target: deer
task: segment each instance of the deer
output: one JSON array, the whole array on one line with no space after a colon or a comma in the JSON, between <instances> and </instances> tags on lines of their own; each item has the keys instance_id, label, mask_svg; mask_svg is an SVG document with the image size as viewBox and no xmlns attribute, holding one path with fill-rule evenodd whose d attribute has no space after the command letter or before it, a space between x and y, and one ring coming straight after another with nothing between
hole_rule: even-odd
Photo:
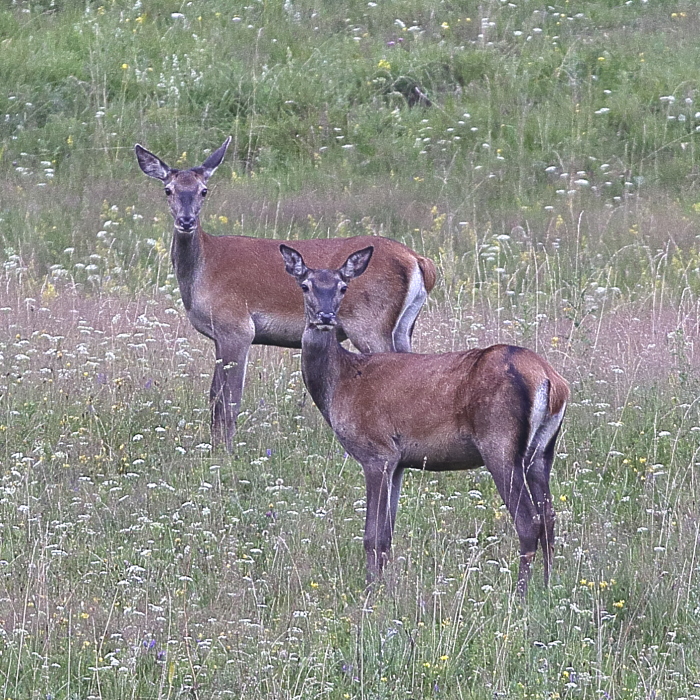
<instances>
[{"instance_id":1,"label":"deer","mask_svg":"<svg viewBox=\"0 0 700 700\"><path fill-rule=\"evenodd\" d=\"M303 294L306 325L302 338L302 375L309 394L346 452L362 465L366 487L366 514L364 534L368 588L380 578L390 553L404 469L435 471L463 470L486 466L514 522L521 550L516 590L525 597L538 544L543 552L545 586L549 583L553 554L555 517L549 483L555 447L569 395L568 384L543 357L526 348L503 344L445 354L351 353L338 343L336 330L340 311L362 275L370 273L374 250L371 245L351 253L339 268L308 268L301 252L285 244L279 245L287 274L295 279Z\"/></svg>"},{"instance_id":2,"label":"deer","mask_svg":"<svg viewBox=\"0 0 700 700\"><path fill-rule=\"evenodd\" d=\"M248 353L252 344L300 348L304 325L303 297L296 284L276 263L280 240L230 235L214 236L203 231L200 215L209 180L223 160L231 140L231 136L200 165L187 169L175 169L137 143L134 151L141 169L147 176L162 181L174 226L170 252L182 300L188 319L196 330L214 342L216 361L210 391L212 443L232 451L237 419L244 385ZM419 312L436 281L436 264L397 241L386 237L358 236L354 237L299 240L295 245L318 267L338 267L352 251L371 242L375 250L373 269L354 287L338 317L336 333L339 340L348 339L361 352L410 352L413 330Z\"/></svg>"}]
</instances>

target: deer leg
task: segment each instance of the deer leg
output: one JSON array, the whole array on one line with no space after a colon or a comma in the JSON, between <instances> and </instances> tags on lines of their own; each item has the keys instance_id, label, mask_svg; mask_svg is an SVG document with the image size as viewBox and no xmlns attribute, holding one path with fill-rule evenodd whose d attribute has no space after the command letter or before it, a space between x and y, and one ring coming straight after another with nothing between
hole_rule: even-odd
<instances>
[{"instance_id":1,"label":"deer leg","mask_svg":"<svg viewBox=\"0 0 700 700\"><path fill-rule=\"evenodd\" d=\"M341 318L344 333L360 353L395 352L392 322L383 315L374 319L368 309L366 316L358 318Z\"/></svg>"},{"instance_id":2,"label":"deer leg","mask_svg":"<svg viewBox=\"0 0 700 700\"><path fill-rule=\"evenodd\" d=\"M210 391L212 440L215 447L223 443L227 451L232 451L236 422L239 411L245 376L247 356L253 338L236 338L236 343L228 339L222 341L216 340L216 363Z\"/></svg>"},{"instance_id":3,"label":"deer leg","mask_svg":"<svg viewBox=\"0 0 700 700\"><path fill-rule=\"evenodd\" d=\"M393 336L395 348L396 352L412 352L412 339L415 326L415 319L408 329L408 330L402 325L395 330Z\"/></svg>"},{"instance_id":4,"label":"deer leg","mask_svg":"<svg viewBox=\"0 0 700 700\"><path fill-rule=\"evenodd\" d=\"M531 494L541 520L540 542L543 554L544 566L544 583L548 585L551 573L555 536L555 515L549 483L551 468L554 456L554 449L556 438L556 433L545 447L543 452L537 449L530 463L526 465L525 476Z\"/></svg>"},{"instance_id":5,"label":"deer leg","mask_svg":"<svg viewBox=\"0 0 700 700\"><path fill-rule=\"evenodd\" d=\"M412 346L412 338L416 320L421 309L426 300L428 295L425 289L422 274L418 273L420 279L414 276L414 280L418 283L412 283L409 292L409 298L407 298L400 316L393 331L393 339L396 352L411 352Z\"/></svg>"},{"instance_id":6,"label":"deer leg","mask_svg":"<svg viewBox=\"0 0 700 700\"><path fill-rule=\"evenodd\" d=\"M393 474L390 498L390 509L391 531L393 532L395 526L399 499L403 476L404 471L403 467L397 467Z\"/></svg>"},{"instance_id":7,"label":"deer leg","mask_svg":"<svg viewBox=\"0 0 700 700\"><path fill-rule=\"evenodd\" d=\"M518 459L512 460L490 460L485 458L486 465L494 480L498 490L514 522L520 545L520 560L517 589L521 597L525 598L531 573L531 564L535 556L542 532L542 522L525 479L522 461Z\"/></svg>"},{"instance_id":8,"label":"deer leg","mask_svg":"<svg viewBox=\"0 0 700 700\"><path fill-rule=\"evenodd\" d=\"M549 480L543 465L541 455L536 455L532 461L525 469L527 486L537 513L536 517L540 526L538 539L542 549L544 569L544 583L548 586L550 576L554 542L554 524L555 518L549 486Z\"/></svg>"},{"instance_id":9,"label":"deer leg","mask_svg":"<svg viewBox=\"0 0 700 700\"><path fill-rule=\"evenodd\" d=\"M394 352L395 350L393 339L391 332L387 335L374 330L366 332L364 331L357 333L348 330L344 327L349 339L360 352L366 354L384 352Z\"/></svg>"},{"instance_id":10,"label":"deer leg","mask_svg":"<svg viewBox=\"0 0 700 700\"><path fill-rule=\"evenodd\" d=\"M363 464L366 484L366 517L364 539L364 545L367 562L367 583L370 584L375 580L380 577L385 564L389 560L395 516L395 509L398 504L398 494L394 496L394 488L396 472L396 460L374 459Z\"/></svg>"}]
</instances>

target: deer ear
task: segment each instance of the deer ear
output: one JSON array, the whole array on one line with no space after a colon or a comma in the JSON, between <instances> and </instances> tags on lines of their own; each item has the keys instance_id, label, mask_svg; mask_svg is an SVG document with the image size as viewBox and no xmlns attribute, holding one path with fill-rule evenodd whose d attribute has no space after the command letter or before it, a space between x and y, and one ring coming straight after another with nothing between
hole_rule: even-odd
<instances>
[{"instance_id":1,"label":"deer ear","mask_svg":"<svg viewBox=\"0 0 700 700\"><path fill-rule=\"evenodd\" d=\"M138 162L143 172L150 177L164 181L172 174L172 169L163 161L137 143L134 148Z\"/></svg>"},{"instance_id":2,"label":"deer ear","mask_svg":"<svg viewBox=\"0 0 700 700\"><path fill-rule=\"evenodd\" d=\"M231 135L224 142L216 151L209 155L202 165L197 170L202 173L205 182L211 177L223 160L231 140Z\"/></svg>"},{"instance_id":3,"label":"deer ear","mask_svg":"<svg viewBox=\"0 0 700 700\"><path fill-rule=\"evenodd\" d=\"M373 253L373 245L355 252L350 255L343 266L339 270L340 275L347 281L355 278L364 273L369 263Z\"/></svg>"},{"instance_id":4,"label":"deer ear","mask_svg":"<svg viewBox=\"0 0 700 700\"><path fill-rule=\"evenodd\" d=\"M294 249L281 243L280 247L280 251L284 259L286 272L295 277L298 281L305 277L308 271L308 269L301 255Z\"/></svg>"}]
</instances>

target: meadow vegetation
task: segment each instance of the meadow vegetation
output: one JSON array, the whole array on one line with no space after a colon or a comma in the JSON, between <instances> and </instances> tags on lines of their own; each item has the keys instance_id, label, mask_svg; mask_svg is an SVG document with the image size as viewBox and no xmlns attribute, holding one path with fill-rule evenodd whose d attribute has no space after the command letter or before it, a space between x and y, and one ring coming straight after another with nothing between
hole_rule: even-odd
<instances>
[{"instance_id":1,"label":"meadow vegetation","mask_svg":"<svg viewBox=\"0 0 700 700\"><path fill-rule=\"evenodd\" d=\"M232 1L12 0L0 7L0 624L0 686L3 699L266 698L700 698L700 356L699 255L700 12L692 0L520 0ZM215 174L204 213L208 232L291 238L369 233L393 236L436 260L441 278L416 327L415 345L419 351L462 349L494 342L516 342L543 353L571 382L572 396L551 480L558 517L554 581L544 590L539 557L526 604L514 597L518 539L487 472L406 475L387 585L370 598L364 592L364 484L360 468L342 450L303 390L298 352L259 347L251 356L235 454L211 452L207 396L214 349L186 321L168 256L171 223L161 189L139 171L132 150L137 141L175 166L196 165L231 133L233 153Z\"/></svg>"}]
</instances>

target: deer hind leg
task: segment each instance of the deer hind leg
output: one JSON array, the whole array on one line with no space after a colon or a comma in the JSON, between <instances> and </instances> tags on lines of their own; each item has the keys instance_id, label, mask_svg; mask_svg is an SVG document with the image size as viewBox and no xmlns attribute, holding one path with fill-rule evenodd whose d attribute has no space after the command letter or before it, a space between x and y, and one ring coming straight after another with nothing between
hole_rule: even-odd
<instances>
[{"instance_id":1,"label":"deer hind leg","mask_svg":"<svg viewBox=\"0 0 700 700\"><path fill-rule=\"evenodd\" d=\"M398 352L411 352L412 344L412 336L417 317L428 296L420 268L416 262L409 285L403 307L399 315L392 333L394 349Z\"/></svg>"},{"instance_id":2,"label":"deer hind leg","mask_svg":"<svg viewBox=\"0 0 700 700\"><path fill-rule=\"evenodd\" d=\"M367 323L367 327L364 327L351 321L347 322L343 321L343 329L348 338L357 349L362 353L394 352L395 350L392 332L383 332L380 327L371 327ZM376 324L379 326L383 324Z\"/></svg>"},{"instance_id":3,"label":"deer hind leg","mask_svg":"<svg viewBox=\"0 0 700 700\"><path fill-rule=\"evenodd\" d=\"M554 532L555 516L549 484L549 469L542 454L538 452L525 468L527 486L537 513L536 517L540 525L538 541L541 546L543 555L544 577L545 585L548 585L551 571L554 545Z\"/></svg>"},{"instance_id":4,"label":"deer hind leg","mask_svg":"<svg viewBox=\"0 0 700 700\"><path fill-rule=\"evenodd\" d=\"M397 476L397 460L393 458L388 460L374 458L363 462L366 485L366 516L364 541L367 563L367 582L370 586L380 575L390 556L392 538L401 480L401 473Z\"/></svg>"},{"instance_id":5,"label":"deer hind leg","mask_svg":"<svg viewBox=\"0 0 700 700\"><path fill-rule=\"evenodd\" d=\"M518 592L523 598L526 594L531 573L531 567L542 533L542 523L527 482L525 478L522 459L516 456L512 457L489 457L482 451L485 463L494 480L500 495L514 522L520 545L520 560L517 587Z\"/></svg>"},{"instance_id":6,"label":"deer hind leg","mask_svg":"<svg viewBox=\"0 0 700 700\"><path fill-rule=\"evenodd\" d=\"M537 431L526 458L525 471L526 480L542 524L540 539L544 563L544 583L548 585L551 573L555 538L555 513L549 484L555 446L563 415L563 413L547 417Z\"/></svg>"},{"instance_id":7,"label":"deer hind leg","mask_svg":"<svg viewBox=\"0 0 700 700\"><path fill-rule=\"evenodd\" d=\"M237 417L240 410L241 399L245 378L247 358L252 339L251 335L242 335L229 337L222 340L216 340L216 363L210 391L212 441L215 447L223 444L228 452L232 451Z\"/></svg>"},{"instance_id":8,"label":"deer hind leg","mask_svg":"<svg viewBox=\"0 0 700 700\"><path fill-rule=\"evenodd\" d=\"M356 348L363 353L394 352L411 352L411 340L416 319L428 295L424 283L423 277L417 262L407 287L404 291L404 300L395 299L380 312L377 308L366 308L363 313L358 312L355 317L342 319L343 330Z\"/></svg>"}]
</instances>

